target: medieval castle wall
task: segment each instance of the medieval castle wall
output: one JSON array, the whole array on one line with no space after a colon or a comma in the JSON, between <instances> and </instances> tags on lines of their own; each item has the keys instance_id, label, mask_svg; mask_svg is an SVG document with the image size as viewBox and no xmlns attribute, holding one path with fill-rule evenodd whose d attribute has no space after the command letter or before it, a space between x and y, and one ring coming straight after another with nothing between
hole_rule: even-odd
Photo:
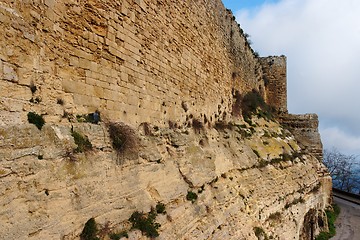
<instances>
[{"instance_id":1,"label":"medieval castle wall","mask_svg":"<svg viewBox=\"0 0 360 240\"><path fill-rule=\"evenodd\" d=\"M180 123L184 123L190 112L197 117L205 117L212 122L224 118L231 110L231 92L233 88L245 92L250 90L263 88L261 67L253 52L231 13L225 9L220 1L182 1L176 4L165 0L159 1L133 0L121 1L71 1L51 0L30 2L26 1L5 1L0 4L0 29L4 37L0 42L1 115L0 125L26 123L26 112L34 111L45 116L47 122L59 122L64 114L83 114L98 110L110 120L118 120L137 125L143 121L165 126L169 120Z\"/></svg>"},{"instance_id":2,"label":"medieval castle wall","mask_svg":"<svg viewBox=\"0 0 360 240\"><path fill-rule=\"evenodd\" d=\"M321 142L317 130L318 119L315 115L288 115L286 92L286 57L258 58L230 11L226 10L220 0L195 0L189 1L153 0L2 0L0 4L0 97L0 204L0 235L7 239L78 239L86 221L94 217L105 235L100 239L107 239L107 232L129 231L129 239L146 239L141 231L132 229L128 219L136 211L149 212L159 201L166 206L166 215L158 216L160 239L257 239L268 236L277 239L307 239L312 229L317 233L327 228L324 212L330 201L331 180L320 160ZM212 123L230 119L236 89L243 96L255 88L280 115L280 122L292 129L293 135L276 121L254 116L252 124L238 119L221 129L213 128L214 124L201 129L191 129L186 123L190 118ZM109 135L107 121L94 124L73 120L72 116L91 113L100 110L102 119L124 123L131 126L129 131L136 140L134 153L127 156L114 150L113 140ZM29 123L27 117L28 112L36 112L45 118L46 123L41 130ZM90 151L78 152L74 132L86 137L92 147ZM197 201L188 201L187 195L189 191L198 193ZM145 121L148 129L137 127ZM313 229L308 227L311 222L316 223ZM168 127L177 124L178 128Z\"/></svg>"}]
</instances>

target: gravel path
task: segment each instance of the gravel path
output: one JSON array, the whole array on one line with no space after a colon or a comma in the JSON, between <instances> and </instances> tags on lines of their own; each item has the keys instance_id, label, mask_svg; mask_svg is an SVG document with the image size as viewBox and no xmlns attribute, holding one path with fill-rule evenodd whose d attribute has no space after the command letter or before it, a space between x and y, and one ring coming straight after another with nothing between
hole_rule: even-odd
<instances>
[{"instance_id":1,"label":"gravel path","mask_svg":"<svg viewBox=\"0 0 360 240\"><path fill-rule=\"evenodd\" d=\"M340 206L341 210L340 214L335 222L336 228L337 235L330 239L333 240L360 240L360 205L357 205L338 198L334 196L334 202Z\"/></svg>"}]
</instances>

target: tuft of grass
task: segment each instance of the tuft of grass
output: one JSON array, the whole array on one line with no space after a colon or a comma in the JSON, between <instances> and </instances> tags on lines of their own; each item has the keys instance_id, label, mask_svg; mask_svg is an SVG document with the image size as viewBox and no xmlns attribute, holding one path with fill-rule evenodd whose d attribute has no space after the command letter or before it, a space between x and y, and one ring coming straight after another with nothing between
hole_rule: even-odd
<instances>
[{"instance_id":1,"label":"tuft of grass","mask_svg":"<svg viewBox=\"0 0 360 240\"><path fill-rule=\"evenodd\" d=\"M166 212L165 208L165 204L159 202L156 206L155 208L157 213L160 214L165 214Z\"/></svg>"},{"instance_id":2,"label":"tuft of grass","mask_svg":"<svg viewBox=\"0 0 360 240\"><path fill-rule=\"evenodd\" d=\"M45 123L45 121L42 116L34 112L30 112L27 114L28 120L28 122L34 124L40 131Z\"/></svg>"},{"instance_id":3,"label":"tuft of grass","mask_svg":"<svg viewBox=\"0 0 360 240\"><path fill-rule=\"evenodd\" d=\"M90 218L85 224L85 225L81 234L80 235L80 239L83 240L99 240L99 238L97 236L98 229L97 226L96 222L94 218Z\"/></svg>"},{"instance_id":4,"label":"tuft of grass","mask_svg":"<svg viewBox=\"0 0 360 240\"><path fill-rule=\"evenodd\" d=\"M77 149L76 147L75 152L84 152L92 149L92 145L88 138L77 132L73 130L72 131L71 135L73 136L75 143L77 145Z\"/></svg>"},{"instance_id":5,"label":"tuft of grass","mask_svg":"<svg viewBox=\"0 0 360 240\"><path fill-rule=\"evenodd\" d=\"M188 191L186 198L187 200L192 202L193 204L197 199L198 198L197 194L191 191Z\"/></svg>"},{"instance_id":6,"label":"tuft of grass","mask_svg":"<svg viewBox=\"0 0 360 240\"><path fill-rule=\"evenodd\" d=\"M123 123L110 123L108 127L109 134L111 139L112 139L112 144L113 148L117 151L118 154L123 154L127 152L132 153L136 151L138 144L138 140L135 132L132 128L128 126Z\"/></svg>"}]
</instances>

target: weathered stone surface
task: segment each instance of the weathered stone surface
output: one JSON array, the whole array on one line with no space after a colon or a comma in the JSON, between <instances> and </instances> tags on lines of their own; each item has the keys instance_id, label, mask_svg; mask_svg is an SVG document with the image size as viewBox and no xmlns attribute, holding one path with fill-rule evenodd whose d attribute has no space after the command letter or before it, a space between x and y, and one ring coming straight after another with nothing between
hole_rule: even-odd
<instances>
[{"instance_id":1,"label":"weathered stone surface","mask_svg":"<svg viewBox=\"0 0 360 240\"><path fill-rule=\"evenodd\" d=\"M231 94L233 88L246 92L264 87L260 63L254 54L232 14L226 10L220 0L216 0L212 4L194 3L183 1L173 4L166 0L155 2L146 0L138 1L120 1L106 0L99 4L93 1L87 2L46 1L42 3L24 2L16 2L5 0L0 7L0 30L5 37L0 43L0 80L10 84L7 92L17 91L21 87L27 86L27 101L37 97L41 99L41 104L24 103L24 108L46 114L51 122L58 122L64 111L80 114L92 112L98 109L109 119L116 120L121 119L137 126L142 122L149 122L159 126L166 126L169 120L183 124L190 115L199 118L205 114L211 123L230 115L232 99ZM9 99L1 97L0 108L9 101L20 99L23 94L13 96ZM52 111L59 98L65 100L61 111ZM29 85L37 86L37 91L32 95ZM182 102L188 102L187 113L182 106ZM15 111L22 112L23 108Z\"/></svg>"},{"instance_id":2,"label":"weathered stone surface","mask_svg":"<svg viewBox=\"0 0 360 240\"><path fill-rule=\"evenodd\" d=\"M297 139L300 143L302 148L312 154L320 160L322 160L323 151L322 146L321 138L318 129L319 122L317 114L308 114L300 115L290 114L286 114L280 116L281 123L288 127L293 133Z\"/></svg>"},{"instance_id":3,"label":"weathered stone surface","mask_svg":"<svg viewBox=\"0 0 360 240\"><path fill-rule=\"evenodd\" d=\"M254 133L246 138L239 132L234 130L218 131L214 129L206 129L200 135L189 129L185 131L173 130L161 130L166 135L150 136L142 135L140 149L145 155L139 154L139 160L118 161L119 156L113 152L106 125L100 124L78 123L72 126L46 124L41 131L31 124L0 128L1 135L0 148L2 154L0 164L0 205L3 210L0 214L1 227L0 232L5 239L76 239L88 219L94 216L99 225L109 222L110 226L119 229L128 229L127 219L135 210L147 212L158 202L163 202L166 206L167 216L157 216L157 221L161 223L159 239L204 239L256 239L253 227L261 227L267 235L280 239L299 239L305 216L312 208L321 213L329 202L331 180L322 165L311 155L303 154L292 135L280 135L284 131L277 123L254 119L257 123ZM76 153L72 151L76 146L71 135L71 129L87 136L94 146L93 150L83 153ZM175 145L167 138L171 132L185 140L182 146ZM185 199L188 191L196 192L199 198L193 203ZM136 231L130 231L130 239L147 239ZM275 139L264 136L264 131L280 134ZM285 149L290 159L278 160ZM208 139L207 144L199 144L201 139ZM264 141L270 141L271 147L265 147ZM258 149L259 157L254 153L254 149ZM149 153L143 149L152 149Z\"/></svg>"},{"instance_id":4,"label":"weathered stone surface","mask_svg":"<svg viewBox=\"0 0 360 240\"><path fill-rule=\"evenodd\" d=\"M0 31L4 37L0 39L0 235L3 239L78 239L85 222L93 216L103 231L118 231L131 229L128 219L135 210L147 212L159 202L165 203L167 213L156 218L161 225L159 239L257 239L255 228L263 229L264 233L277 239L308 239L308 224L313 220L316 233L322 227L316 225L330 201L331 179L321 163L321 143L317 128L317 118L313 115L282 115L279 120L293 129L294 137L277 123L255 118L256 127L251 128L240 119L232 119L231 115L236 89L243 95L255 88L277 112L286 113L286 57L257 58L230 11L225 9L220 0L204 2L198 1L137 0L71 1L56 0L36 1L17 1L3 0L0 4ZM100 110L103 122L122 122L140 130L139 143L130 151L114 151L106 124L78 123L75 115L92 113ZM94 148L79 153L72 134L75 130L89 140ZM36 112L44 117L47 124L40 130L27 122L27 112ZM222 131L212 128L216 122L238 121ZM131 230L129 239L147 239L139 230ZM194 203L185 199L189 190L199 197ZM144 130L149 124L152 129Z\"/></svg>"}]
</instances>

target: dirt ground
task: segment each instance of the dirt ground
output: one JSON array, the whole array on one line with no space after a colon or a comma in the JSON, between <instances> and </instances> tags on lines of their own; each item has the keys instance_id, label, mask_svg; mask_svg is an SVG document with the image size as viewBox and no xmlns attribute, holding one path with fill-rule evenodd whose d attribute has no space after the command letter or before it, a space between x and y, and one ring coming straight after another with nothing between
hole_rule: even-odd
<instances>
[{"instance_id":1,"label":"dirt ground","mask_svg":"<svg viewBox=\"0 0 360 240\"><path fill-rule=\"evenodd\" d=\"M341 210L340 214L335 222L337 235L330 239L333 240L360 240L360 205L357 205L343 200L336 197L334 197L334 202L340 206Z\"/></svg>"}]
</instances>

